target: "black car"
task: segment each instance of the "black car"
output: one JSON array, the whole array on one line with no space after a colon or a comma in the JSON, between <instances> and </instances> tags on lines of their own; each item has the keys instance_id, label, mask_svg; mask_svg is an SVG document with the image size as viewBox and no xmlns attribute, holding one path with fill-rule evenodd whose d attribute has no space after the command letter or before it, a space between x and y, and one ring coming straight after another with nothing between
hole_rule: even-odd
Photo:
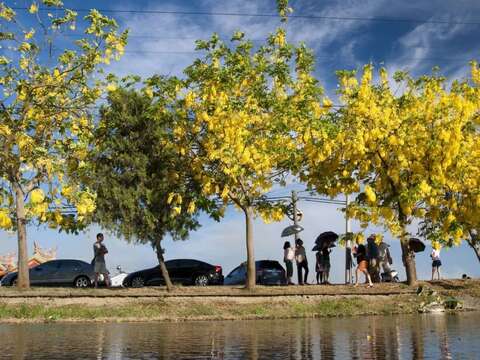
<instances>
[{"instance_id":1,"label":"black car","mask_svg":"<svg viewBox=\"0 0 480 360\"><path fill-rule=\"evenodd\" d=\"M86 262L79 260L65 259L49 261L29 269L29 276L31 285L67 285L79 288L83 288L91 286L94 276L94 270L92 265ZM15 286L17 281L18 273L15 271L4 276L0 283L3 286Z\"/></svg>"},{"instance_id":2,"label":"black car","mask_svg":"<svg viewBox=\"0 0 480 360\"><path fill-rule=\"evenodd\" d=\"M273 260L260 260L255 262L256 270L256 283L262 285L286 285L286 273L280 262ZM246 282L246 276L247 272L246 263L242 263L227 275L224 281L224 285L244 285Z\"/></svg>"},{"instance_id":3,"label":"black car","mask_svg":"<svg viewBox=\"0 0 480 360\"><path fill-rule=\"evenodd\" d=\"M223 282L222 267L209 264L198 260L188 259L176 259L165 262L172 283L178 283L184 285L195 285L199 286L214 285L221 285ZM123 286L128 287L159 286L164 284L163 277L159 266L139 271L130 274L123 280Z\"/></svg>"}]
</instances>

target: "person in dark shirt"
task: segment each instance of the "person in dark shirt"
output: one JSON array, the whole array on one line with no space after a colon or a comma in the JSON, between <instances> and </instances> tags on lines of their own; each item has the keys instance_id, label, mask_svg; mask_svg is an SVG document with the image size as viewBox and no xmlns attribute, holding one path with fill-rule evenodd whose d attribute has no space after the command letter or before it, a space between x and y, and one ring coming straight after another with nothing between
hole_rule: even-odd
<instances>
[{"instance_id":1,"label":"person in dark shirt","mask_svg":"<svg viewBox=\"0 0 480 360\"><path fill-rule=\"evenodd\" d=\"M376 242L375 234L368 237L366 251L368 263L368 271L371 277L373 282L380 282L380 274L379 259L378 261L379 255L379 248Z\"/></svg>"},{"instance_id":2,"label":"person in dark shirt","mask_svg":"<svg viewBox=\"0 0 480 360\"><path fill-rule=\"evenodd\" d=\"M326 248L321 249L323 250L317 252L316 255L316 260L317 284L328 284L328 280L330 268L330 249Z\"/></svg>"},{"instance_id":3,"label":"person in dark shirt","mask_svg":"<svg viewBox=\"0 0 480 360\"><path fill-rule=\"evenodd\" d=\"M98 287L98 281L101 275L103 275L106 287L110 287L109 273L106 267L105 256L108 252L107 247L103 244L104 238L103 233L99 233L96 237L96 241L93 246L94 256L93 264L94 266L95 277L94 284L95 288Z\"/></svg>"},{"instance_id":4,"label":"person in dark shirt","mask_svg":"<svg viewBox=\"0 0 480 360\"><path fill-rule=\"evenodd\" d=\"M308 262L307 260L305 248L303 246L303 242L300 238L295 241L296 246L295 253L295 258L297 265L298 284L301 285L308 284L307 281L309 269L308 268ZM302 273L304 270L304 275L302 278Z\"/></svg>"}]
</instances>

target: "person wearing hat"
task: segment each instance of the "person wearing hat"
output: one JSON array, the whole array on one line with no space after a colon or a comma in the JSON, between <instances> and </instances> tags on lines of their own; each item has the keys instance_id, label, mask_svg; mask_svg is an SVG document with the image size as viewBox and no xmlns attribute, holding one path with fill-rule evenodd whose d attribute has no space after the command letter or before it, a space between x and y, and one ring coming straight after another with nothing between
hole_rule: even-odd
<instances>
[{"instance_id":1,"label":"person wearing hat","mask_svg":"<svg viewBox=\"0 0 480 360\"><path fill-rule=\"evenodd\" d=\"M306 255L306 251L304 247L303 246L303 242L300 238L295 241L296 246L295 251L295 259L297 264L298 284L301 285L308 284L307 280L309 271L308 267L308 263ZM303 270L304 271L304 275L302 277L302 275Z\"/></svg>"}]
</instances>

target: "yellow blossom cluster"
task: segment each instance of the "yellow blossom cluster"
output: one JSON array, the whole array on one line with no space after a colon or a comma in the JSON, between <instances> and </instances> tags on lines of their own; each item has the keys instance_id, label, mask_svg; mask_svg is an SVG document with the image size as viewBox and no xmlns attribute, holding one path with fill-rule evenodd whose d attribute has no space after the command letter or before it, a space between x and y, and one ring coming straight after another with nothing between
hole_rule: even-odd
<instances>
[{"instance_id":1,"label":"yellow blossom cluster","mask_svg":"<svg viewBox=\"0 0 480 360\"><path fill-rule=\"evenodd\" d=\"M300 147L299 136L317 138L323 134L322 126L311 128L306 126L313 117L319 118L327 113L332 103L319 97L321 91L312 75L306 49L297 49L297 71L295 78L287 68L276 74L266 73L264 62L275 64L288 63L290 57L284 53L291 50L285 39L285 31L280 29L270 37L268 52L250 53L251 45L243 39L237 49L229 50L214 37L211 42L205 44L206 49L212 51L208 61L198 63L189 69L188 87L184 90L178 89L182 100L180 113L185 120L179 121L173 132L176 140L175 145L179 155L188 157L198 180L202 182L204 195L217 197L225 203L232 202L241 209L250 208L266 221L279 221L283 216L283 211L278 207L270 208L255 205L272 187L277 175L297 160ZM216 48L226 50L223 56L217 55Z\"/></svg>"},{"instance_id":2,"label":"yellow blossom cluster","mask_svg":"<svg viewBox=\"0 0 480 360\"><path fill-rule=\"evenodd\" d=\"M339 126L336 131L327 132L320 141L315 142L312 137L305 137L307 169L303 178L320 192L334 197L341 193L360 193L347 210L347 215L359 220L364 228L370 223L382 224L395 235L404 237L406 226L415 218L438 223L436 238L453 239L456 244L466 235L460 224L468 222L465 218L480 219L479 208L471 205L476 202L480 203L479 193L480 147L476 127L479 121L480 98L479 88L480 73L477 63L472 63L471 81L455 82L449 87L444 78L435 75L413 79L407 74L397 74L404 90L399 94L391 88L387 72L381 68L378 82L373 82L373 66L367 65L359 78L354 72L340 72L340 97L345 105L338 113Z\"/></svg>"}]
</instances>

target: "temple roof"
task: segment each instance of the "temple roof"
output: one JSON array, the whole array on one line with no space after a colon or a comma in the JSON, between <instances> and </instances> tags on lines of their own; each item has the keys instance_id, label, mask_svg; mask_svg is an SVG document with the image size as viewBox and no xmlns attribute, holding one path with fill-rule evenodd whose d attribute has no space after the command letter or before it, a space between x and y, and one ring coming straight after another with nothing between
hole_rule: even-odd
<instances>
[{"instance_id":1,"label":"temple roof","mask_svg":"<svg viewBox=\"0 0 480 360\"><path fill-rule=\"evenodd\" d=\"M48 261L56 259L57 252L57 248L51 249L43 249L34 241L34 252L32 256L28 259L28 263L30 267L38 265ZM8 272L16 271L17 267L16 258L16 253L9 253L0 257L0 275L3 275Z\"/></svg>"}]
</instances>

